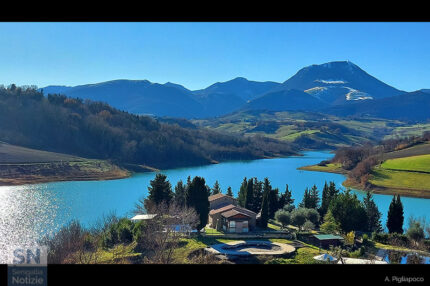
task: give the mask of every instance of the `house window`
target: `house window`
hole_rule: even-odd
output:
[[[230,228],[234,228],[236,226],[235,221],[230,221],[229,224]]]

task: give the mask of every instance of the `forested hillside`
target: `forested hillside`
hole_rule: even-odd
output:
[[[176,124],[162,123],[148,116],[139,116],[120,111],[104,103],[72,98],[61,95],[51,95],[45,96],[34,88],[11,86],[7,88],[0,87],[0,140],[13,144],[44,150],[65,153],[89,158],[110,159],[120,163],[128,163],[145,165],[158,168],[165,168],[204,164],[219,161],[241,159],[251,159],[294,154],[289,145],[272,139],[259,137],[247,138],[231,135],[227,135],[208,130],[182,127]]]

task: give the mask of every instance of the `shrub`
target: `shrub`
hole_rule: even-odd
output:
[[[103,248],[110,248],[117,244],[124,243],[129,243],[133,241],[133,233],[134,223],[127,218],[123,218],[116,223],[112,224],[108,229],[103,238]]]
[[[424,239],[425,237],[424,228],[420,222],[416,220],[414,220],[410,222],[409,230],[408,228],[406,235],[409,239],[410,239],[417,243]]]
[[[281,223],[283,228],[289,224],[291,223],[291,216],[289,212],[282,210],[278,210],[275,214],[275,219]]]
[[[313,230],[315,227],[314,223],[312,223],[312,222],[308,220],[304,223],[303,228],[305,230]]]

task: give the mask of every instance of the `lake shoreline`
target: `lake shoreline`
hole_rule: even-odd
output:
[[[55,182],[90,181],[103,181],[129,178],[135,173],[160,172],[172,169],[195,167],[205,166],[210,165],[236,161],[238,160],[217,161],[213,161],[209,164],[204,164],[189,166],[177,166],[166,169],[160,169],[146,165],[132,164],[122,164],[116,165],[103,160],[92,160],[90,159],[86,161],[66,162],[29,163],[9,164],[0,164],[0,186],[17,186],[46,183]],[[89,170],[83,170],[70,168],[70,163],[80,164],[90,162],[102,163],[104,168],[110,168],[106,171],[99,165],[92,165]],[[303,156],[302,152],[296,154],[273,156],[264,156],[260,158],[245,160],[238,161],[250,161],[266,159],[286,158],[296,156]],[[10,169],[15,168],[15,170]]]
[[[86,160],[88,161],[66,162],[56,162],[23,164],[0,164],[0,186],[17,186],[54,182],[67,181],[90,181],[111,180],[127,178],[133,174],[130,171],[103,160]]]
[[[426,191],[418,190],[414,189],[398,188],[393,187],[389,188],[371,184],[366,188],[375,194],[390,195],[398,195],[406,197],[419,198],[426,199],[430,199],[430,192]],[[297,169],[301,170],[328,173],[333,173],[347,176],[348,172],[340,168],[328,168],[324,171],[325,166],[312,165],[304,166]],[[352,182],[347,177],[342,183],[343,187],[350,188],[360,191],[365,192],[362,185]]]

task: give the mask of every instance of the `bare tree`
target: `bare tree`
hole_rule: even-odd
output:
[[[189,208],[177,205],[176,203],[172,203],[169,205],[163,203],[157,206],[153,207],[148,211],[152,214],[157,214],[154,218],[147,220],[142,229],[142,234],[137,242],[144,255],[143,263],[169,264],[173,262],[173,255],[174,251],[178,246],[181,238],[188,237],[193,229],[199,224],[199,218],[194,209]]]

